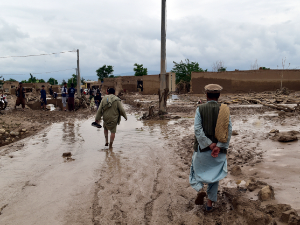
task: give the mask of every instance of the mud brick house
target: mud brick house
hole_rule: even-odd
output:
[[[285,87],[295,91],[300,91],[300,70],[249,70],[245,71],[236,71],[214,72],[192,72],[191,79],[191,85],[190,94],[203,94],[204,86],[210,83],[217,83],[223,87],[223,93],[243,93],[254,92],[275,91],[280,88],[282,82],[282,87]]]
[[[116,94],[117,94],[122,90],[126,92],[140,92],[145,95],[159,94],[158,93],[160,88],[160,84],[159,75],[145,75],[143,76],[122,76],[115,78],[104,78],[104,81],[102,85],[102,90],[106,90],[109,86],[109,88],[113,88],[116,90]],[[167,87],[168,87],[170,92],[171,92],[175,91],[176,85],[175,81],[176,81],[175,73],[167,73],[166,78],[167,83]]]

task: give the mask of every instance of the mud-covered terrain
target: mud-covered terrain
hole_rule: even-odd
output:
[[[126,112],[131,114],[126,122],[122,120],[117,132],[113,149],[104,148],[103,130],[89,126],[94,117],[85,118],[91,114],[79,114],[72,120],[54,120],[61,115],[65,115],[67,119],[73,113],[53,112],[53,124],[45,124],[46,129],[32,132],[24,139],[0,148],[0,224],[250,224],[299,224],[300,195],[299,184],[299,146],[298,141],[300,128],[298,110],[288,111],[297,105],[299,98],[297,92],[286,95],[279,93],[250,93],[245,95],[224,95],[219,101],[229,104],[234,131],[228,153],[228,176],[220,182],[218,200],[212,213],[206,213],[201,206],[196,206],[194,202],[197,192],[190,187],[188,179],[194,140],[193,128],[194,116],[198,100],[205,102],[204,96],[193,96],[185,95],[169,97],[168,106],[168,114],[148,116],[150,105],[154,108],[154,115],[158,112],[157,104],[158,96],[127,95],[123,96]],[[277,106],[282,103],[289,105],[282,111],[263,104],[271,104]],[[68,159],[61,157],[64,152],[71,152],[72,156]],[[32,111],[37,115],[50,112]],[[37,124],[44,123],[37,119]],[[35,120],[28,115],[28,119]]]

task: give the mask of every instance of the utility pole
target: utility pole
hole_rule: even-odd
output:
[[[77,95],[80,99],[81,95],[81,82],[80,75],[79,60],[79,49],[77,49]]]
[[[162,5],[161,24],[161,64],[160,73],[159,78],[160,76],[160,82],[159,101],[159,110],[162,114],[166,113],[166,106],[167,94],[168,94],[166,90],[166,0],[162,0]]]

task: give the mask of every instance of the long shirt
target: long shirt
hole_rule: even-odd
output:
[[[201,115],[197,107],[194,124],[194,127],[195,135],[197,139],[199,144],[198,148],[199,150],[199,145],[201,149],[203,149],[207,147],[213,143],[209,138],[205,136],[205,134],[203,130],[202,123]],[[231,118],[229,118],[228,135],[228,139],[226,143],[217,142],[217,147],[222,148],[228,149],[230,140],[231,139],[232,127]]]

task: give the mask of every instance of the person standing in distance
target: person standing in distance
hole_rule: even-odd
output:
[[[41,110],[46,110],[47,101],[46,98],[46,92],[45,87],[46,86],[42,85],[42,90],[40,91],[41,95]]]
[[[105,140],[106,140],[105,146],[108,146],[108,129],[111,133],[110,138],[109,148],[112,148],[113,142],[114,142],[117,125],[119,125],[121,120],[121,116],[123,116],[127,122],[127,116],[122,105],[121,100],[121,99],[116,96],[115,95],[115,90],[111,87],[108,91],[108,95],[104,96],[102,100],[96,115],[95,122],[98,123],[103,115],[103,123]]]
[[[16,110],[16,106],[19,106],[21,104],[22,105],[22,109],[24,112],[25,108],[25,92],[26,92],[22,84],[22,81],[21,83],[20,81],[19,86],[16,91],[17,98],[15,108]]]
[[[74,111],[75,107],[74,108],[75,102],[74,98],[75,94],[75,90],[74,85],[75,84],[71,83],[71,88],[68,89],[69,96],[68,99],[68,105],[69,111]]]
[[[66,111],[67,97],[68,91],[67,87],[67,83],[65,82],[63,87],[62,90],[62,98],[63,110]]]

